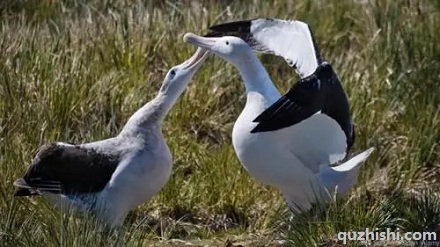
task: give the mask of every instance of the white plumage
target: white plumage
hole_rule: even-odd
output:
[[[317,200],[326,200],[328,193],[336,191],[346,193],[356,182],[360,165],[374,149],[371,148],[337,167],[329,166],[343,159],[354,138],[353,126],[348,108],[348,102],[339,81],[328,63],[323,63],[307,25],[303,23],[264,19],[249,20],[223,24],[209,28],[213,31],[204,38],[188,32],[183,39],[187,42],[205,48],[234,65],[239,70],[245,85],[247,98],[245,107],[236,121],[232,133],[233,146],[242,165],[252,176],[262,183],[274,186],[280,190],[290,206],[306,209]],[[252,48],[258,51],[276,54],[282,56],[298,69],[303,79],[292,87],[288,94],[281,97],[262,64],[253,53]],[[333,98],[325,98],[330,92]]]
[[[309,76],[315,71],[319,64],[319,62],[315,54],[315,48],[313,42],[312,36],[307,24],[303,22],[293,20],[261,19],[257,19],[252,21],[250,29],[254,39],[265,46],[269,50],[276,55],[283,57],[291,66],[296,65],[299,73],[301,77]]]

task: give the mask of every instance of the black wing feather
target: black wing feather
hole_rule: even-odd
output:
[[[225,34],[234,34],[239,35],[236,37],[239,37],[245,40],[248,38],[252,38],[252,35],[250,31],[251,27],[252,20],[240,20],[242,21],[237,21],[226,23],[216,25],[209,27],[210,33],[206,36],[213,37],[218,37],[225,36]]]
[[[254,121],[259,123],[250,133],[273,131],[294,125],[308,118],[319,111],[334,119],[340,125],[346,136],[348,149],[351,147],[354,141],[354,128],[350,113],[348,99],[337,76],[334,72],[331,66],[327,63],[323,63],[318,68],[314,74],[302,79],[294,85],[288,92],[257,117]]]
[[[36,156],[33,162],[23,177],[14,183],[19,188],[16,193],[17,196],[22,195],[31,195],[35,194],[35,190],[66,194],[81,193],[89,193],[101,191],[109,181],[119,162],[119,157],[100,153],[90,149],[82,148],[78,146],[70,146],[60,145],[53,143],[41,147]]]
[[[233,36],[238,37],[244,40],[250,47],[256,51],[266,53],[273,53],[273,51],[265,45],[254,38],[251,32],[251,27],[253,19],[251,20],[244,20],[226,23],[221,24],[209,27],[211,31],[204,37],[214,37]]]
[[[320,110],[320,99],[321,95],[320,86],[320,81],[314,75],[301,80],[292,86],[292,88],[283,96],[257,117],[254,121],[259,123],[250,133],[272,131],[283,128],[296,124],[309,117]]]

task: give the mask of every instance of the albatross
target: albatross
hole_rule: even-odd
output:
[[[355,185],[361,163],[366,160],[373,150],[369,149],[336,166],[330,166],[344,159],[354,140],[354,127],[349,109],[348,99],[336,74],[330,64],[323,60],[308,25],[304,22],[269,19],[255,19],[222,24],[210,27],[211,33],[203,37],[188,32],[184,37],[185,41],[199,47],[205,48],[235,66],[242,76],[246,91],[246,105],[233,126],[232,140],[235,151],[242,165],[258,181],[278,188],[291,208],[308,210],[314,202],[328,200],[330,194],[336,191],[340,195],[344,195]],[[264,67],[253,52],[253,50],[282,56],[296,70],[302,78],[283,96],[277,90]]]
[[[115,137],[95,142],[76,145],[62,142],[58,142],[44,145],[38,149],[37,153],[23,177],[15,181],[16,191],[14,196],[24,196],[43,195],[53,204],[57,207],[67,208],[75,212],[81,211],[92,212],[100,222],[111,228],[120,228],[128,212],[143,203],[149,200],[162,189],[170,177],[172,166],[172,156],[162,134],[162,122],[195,73],[205,60],[208,53],[203,49],[199,48],[191,58],[179,65],[173,67],[168,71],[156,96],[133,114],[129,119],[119,134]]]

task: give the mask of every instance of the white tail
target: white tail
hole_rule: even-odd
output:
[[[335,167],[326,166],[319,172],[318,177],[321,183],[328,191],[333,194],[336,189],[339,195],[344,195],[356,184],[358,176],[361,163],[365,161],[374,150],[374,148],[370,148],[365,151],[355,156],[346,162],[342,164]]]

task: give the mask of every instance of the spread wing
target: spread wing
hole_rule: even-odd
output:
[[[74,193],[89,193],[101,191],[109,181],[119,162],[119,157],[116,155],[112,156],[107,154],[103,154],[93,150],[71,145],[61,145],[53,143],[41,147],[38,152],[32,163],[23,177],[19,179],[14,183],[18,188],[15,195],[20,196],[32,195],[44,191],[55,193],[71,194]]]
[[[209,28],[211,32],[206,35],[210,37],[233,36],[240,37],[250,45],[257,52],[273,54],[283,57],[291,66],[297,69],[302,79],[294,85],[287,93],[254,120],[259,123],[252,132],[272,131],[294,125],[308,118],[319,111],[334,119],[339,125],[345,134],[347,142],[347,152],[353,144],[355,135],[354,127],[349,109],[348,99],[337,76],[329,64],[323,61],[310,28],[306,23],[299,21],[293,21],[265,18],[237,21],[216,25]]]
[[[212,31],[206,35],[210,37],[233,36],[239,37],[245,41],[256,51],[264,53],[268,53],[283,57],[289,65],[296,68],[302,77],[307,76],[313,73],[322,61],[318,46],[314,40],[312,32],[308,25],[305,22],[263,18],[258,19],[237,21],[216,25],[209,28]]]

